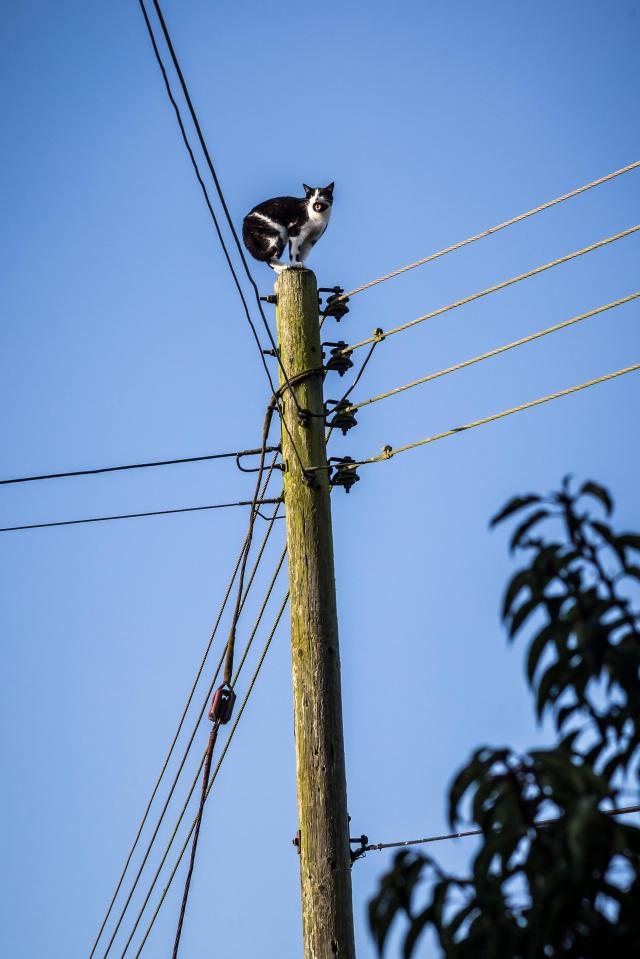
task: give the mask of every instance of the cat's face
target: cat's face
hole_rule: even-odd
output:
[[[305,184],[303,186],[307,200],[312,201],[312,208],[315,212],[319,213],[323,212],[331,207],[333,202],[333,196],[334,182],[325,187],[311,187]]]

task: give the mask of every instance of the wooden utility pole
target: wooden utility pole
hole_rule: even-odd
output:
[[[339,651],[328,470],[320,470],[305,478],[303,468],[326,464],[322,366],[317,287],[314,273],[305,269],[285,269],[276,282],[278,335],[281,359],[301,408],[315,414],[302,424],[295,401],[288,390],[282,392],[283,417],[287,427],[282,430],[292,641],[294,724],[296,746],[304,959],[355,959],[345,765],[343,734]]]

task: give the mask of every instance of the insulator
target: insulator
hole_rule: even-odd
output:
[[[350,408],[350,404],[348,400],[342,399],[335,407],[333,411],[333,418],[327,424],[332,428],[340,429],[345,436],[349,430],[357,425],[357,421],[354,413]]]
[[[325,365],[325,370],[338,372],[341,378],[354,365],[351,359],[352,351],[350,350],[344,351],[348,344],[344,341],[338,341],[330,351],[330,358]],[[332,345],[329,342],[322,345]]]
[[[344,293],[343,288],[338,286],[331,288],[320,288],[319,292],[332,293],[327,299],[321,312],[324,317],[330,316],[334,318],[339,322],[350,310],[347,306],[348,298],[340,299]]]
[[[334,470],[330,481],[332,486],[342,486],[348,494],[352,486],[360,480],[360,476],[356,473],[356,467],[353,465],[355,461],[349,456],[340,459]]]
[[[230,720],[236,698],[235,691],[226,683],[224,683],[215,691],[209,712],[207,717],[212,721],[217,721],[221,724],[226,724]]]

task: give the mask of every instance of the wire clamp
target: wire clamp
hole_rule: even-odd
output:
[[[387,444],[382,449],[382,456],[386,459],[391,459],[394,455],[392,446]]]
[[[300,426],[306,428],[309,426],[312,416],[311,412],[305,408],[297,407],[297,415]]]
[[[324,367],[325,371],[336,371],[341,378],[354,365],[351,356],[353,351],[346,349],[347,345],[345,341],[340,340],[336,342],[326,341],[322,346],[332,347],[329,360],[326,362]]]
[[[386,336],[382,328],[378,327],[373,331],[373,337],[376,343],[382,342],[386,337]]]
[[[362,478],[357,474],[355,462],[352,457],[347,456],[343,457],[330,457],[329,464],[333,462],[337,464],[333,470],[329,481],[331,486],[342,486],[347,494],[351,491],[349,490]]]
[[[319,288],[318,293],[330,293],[323,306],[320,296],[319,300],[320,315],[324,318],[331,316],[338,322],[350,311],[346,304],[349,302],[348,298],[341,299],[344,293],[344,289],[338,285],[332,288]]]
[[[304,484],[311,489],[316,490],[320,489],[320,487],[316,481],[314,472],[309,469],[302,469],[302,479]]]
[[[333,429],[341,429],[343,436],[351,429],[357,425],[357,421],[348,399],[344,398],[339,401],[331,400],[327,400],[328,403],[335,404],[333,410],[325,412],[327,416],[333,414],[333,420],[327,421],[327,425]]]
[[[350,837],[349,842],[352,844],[358,844],[358,848],[354,849],[350,849],[350,857],[352,865],[357,860],[366,856],[367,849],[369,842],[369,837],[363,834],[359,837]]]
[[[224,683],[215,691],[208,715],[208,718],[213,722],[224,724],[228,723],[231,717],[236,698],[236,694],[232,688],[228,683]]]

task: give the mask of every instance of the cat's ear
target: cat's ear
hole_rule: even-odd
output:
[[[328,186],[324,188],[324,191],[333,194],[334,186],[334,182],[331,182]]]
[[[312,196],[314,192],[314,189],[306,184],[303,183],[303,188],[305,192],[306,197],[308,198]]]

